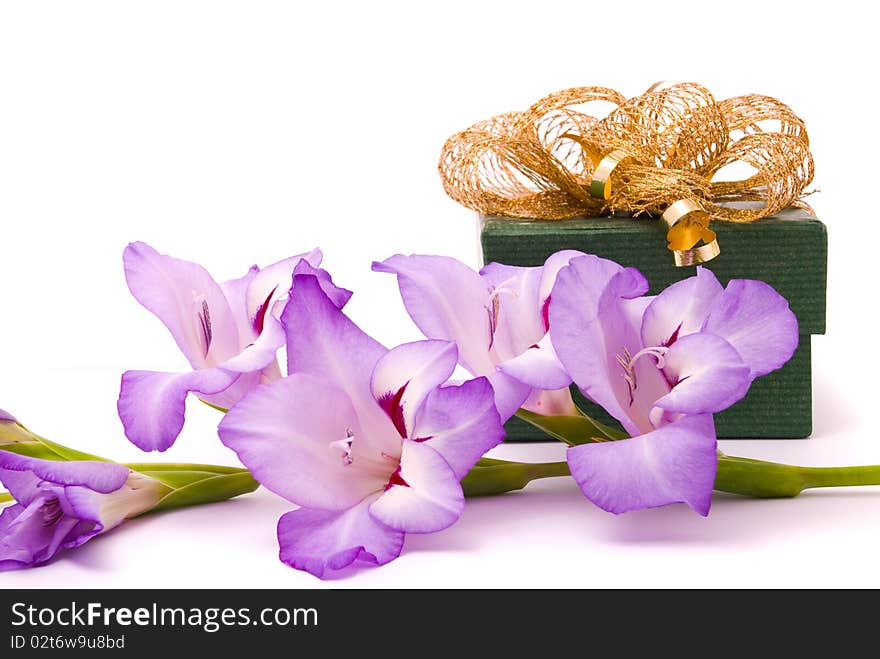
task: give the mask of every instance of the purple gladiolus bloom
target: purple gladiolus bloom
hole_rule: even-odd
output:
[[[567,449],[570,470],[586,496],[598,506],[614,513],[684,501],[702,516],[708,514],[717,463],[717,450],[712,414],[727,408],[745,395],[753,379],[780,367],[791,357],[798,343],[797,322],[787,303],[771,286],[759,281],[733,280],[724,289],[709,270],[699,267],[695,276],[675,284],[655,297],[642,297],[649,287],[639,272],[590,255],[574,259],[559,273],[550,304],[551,336],[559,358],[582,392],[619,420],[632,438],[619,441],[587,444]]]
[[[543,415],[563,415],[576,413],[568,387],[572,380],[560,364],[550,340],[548,308],[557,274],[571,259],[584,255],[576,251],[562,251],[553,255],[540,267],[518,267],[491,263],[477,273],[461,262],[445,256],[397,255],[373,264],[374,271],[395,273],[405,308],[427,338],[453,341],[458,344],[460,364],[474,375],[489,377],[496,394],[496,405],[503,420],[508,419],[521,407]]]
[[[484,453],[501,441],[503,434],[490,383],[483,376],[456,386],[443,386],[455,368],[458,357],[455,343],[433,340],[409,343],[388,351],[349,320],[321,288],[315,275],[297,274],[282,319],[287,339],[289,377],[257,388],[229,411],[218,428],[222,442],[235,451],[257,480],[276,493],[301,507],[282,516],[277,527],[281,561],[322,578],[326,571],[342,569],[358,559],[374,564],[384,564],[399,556],[407,532],[424,533],[442,530],[456,521],[465,505],[460,480]]]
[[[160,254],[144,243],[133,243],[123,252],[127,283],[134,297],[163,322],[192,366],[192,371],[184,373],[129,371],[123,375],[118,404],[118,411],[128,438],[141,449],[164,451],[173,444],[184,424],[185,400],[188,393],[194,392],[206,403],[227,409],[258,385],[281,377],[275,354],[285,341],[279,318],[294,272],[312,273],[337,306],[344,306],[352,293],[334,286],[328,272],[316,269],[322,259],[320,250],[288,258],[261,270],[253,265],[244,277],[220,284],[200,265]]]
[[[98,534],[109,531],[126,519],[151,509],[160,499],[162,486],[158,481],[114,463],[93,461],[66,462],[42,460],[0,450],[0,480],[16,500],[15,504],[5,507],[0,515],[0,571],[40,565],[52,559],[61,549],[79,546]]]

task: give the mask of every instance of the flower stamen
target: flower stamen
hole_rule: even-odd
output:
[[[499,316],[501,303],[500,296],[504,294],[512,295],[515,298],[519,297],[519,293],[513,288],[508,286],[509,283],[515,281],[517,277],[511,277],[495,287],[491,289],[490,294],[489,303],[486,308],[489,320],[489,345],[488,349],[491,350],[494,344],[494,340]]]
[[[628,387],[629,393],[629,405],[633,405],[635,391],[637,387],[637,380],[634,368],[634,362],[627,348],[623,348],[623,355],[616,355],[616,360],[623,370],[622,376]]]
[[[204,347],[204,356],[207,357],[210,351],[213,335],[211,316],[208,304],[206,300],[203,296],[197,296],[195,304],[200,305],[200,311],[197,312],[197,317],[202,336]]]
[[[665,367],[665,356],[670,348],[664,346],[646,347],[632,356],[626,347],[623,348],[623,355],[619,354],[615,356],[617,362],[623,370],[622,376],[627,384],[629,391],[629,405],[633,405],[635,392],[638,385],[635,369],[636,362],[643,356],[651,356],[655,358],[655,365],[659,370]]]
[[[341,451],[342,464],[347,467],[353,463],[352,450],[354,435],[353,431],[349,428],[346,431],[346,438],[341,439],[330,442],[329,447],[333,450],[337,450]]]
[[[654,357],[656,360],[656,367],[660,369],[664,368],[665,364],[665,354],[669,351],[669,347],[661,346],[655,346],[642,349],[633,356],[631,361],[633,365],[640,357],[648,355]]]

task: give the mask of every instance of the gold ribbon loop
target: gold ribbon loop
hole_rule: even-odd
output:
[[[708,220],[751,222],[799,203],[814,174],[805,123],[788,107],[772,97],[751,95],[716,101],[708,89],[695,83],[662,83],[629,100],[607,87],[583,87],[555,92],[523,112],[510,112],[476,124],[448,139],[442,152],[438,168],[447,194],[458,202],[483,214],[548,220],[604,215],[610,212],[673,217],[667,237],[677,266],[707,261],[720,253]],[[726,180],[724,174],[733,164],[744,164],[750,173],[740,180]],[[604,118],[588,114],[594,100],[615,106]],[[631,161],[613,175],[614,170],[627,159]],[[684,205],[684,201],[698,205],[698,210]]]
[[[628,159],[633,158],[633,155],[624,149],[615,149],[606,155],[600,160],[593,173],[589,189],[591,196],[600,199],[606,200],[610,198],[611,194],[610,176],[617,166]]]
[[[720,249],[714,232],[708,228],[711,217],[707,211],[697,202],[691,199],[680,199],[669,206],[660,217],[669,227],[667,234],[668,248],[673,252],[675,264],[680,267],[685,266],[696,265],[707,262],[720,254]],[[699,247],[695,247],[700,240],[705,244]]]
[[[699,247],[687,250],[676,250],[673,252],[676,267],[693,266],[708,262],[720,254],[720,248],[716,239]]]
[[[695,201],[688,199],[680,199],[669,206],[663,213],[661,217],[666,223],[670,229],[681,220],[694,213],[705,213],[705,210]]]

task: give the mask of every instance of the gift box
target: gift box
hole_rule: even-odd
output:
[[[780,369],[756,380],[745,398],[724,412],[715,415],[717,433],[720,438],[806,438],[812,431],[811,336],[825,332],[827,241],[825,224],[805,210],[790,208],[775,215],[749,223],[713,222],[721,254],[702,266],[711,270],[723,285],[731,279],[757,279],[767,282],[788,300],[799,324],[800,343],[791,360]],[[696,270],[692,267],[676,267],[664,239],[666,225],[655,218],[637,219],[629,216],[585,217],[551,221],[480,215],[480,233],[483,261],[525,266],[540,266],[550,254],[563,249],[573,249],[597,255],[640,270],[652,285],[649,294],[654,295],[676,281],[692,276]],[[547,438],[540,431],[514,417],[507,424],[508,440],[532,441]],[[604,411],[586,400],[573,388],[576,402],[590,415],[606,423],[615,423]]]

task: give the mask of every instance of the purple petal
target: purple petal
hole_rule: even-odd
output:
[[[570,389],[567,387],[555,390],[546,390],[534,389],[526,401],[524,401],[521,407],[528,411],[547,416],[575,416],[579,413],[574,403]]]
[[[221,441],[235,452],[256,479],[270,490],[296,504],[312,508],[339,510],[352,506],[372,492],[381,491],[396,467],[400,449],[398,439],[396,449],[389,459],[382,456],[387,439],[366,434],[347,395],[328,382],[307,374],[294,374],[286,378],[258,388],[228,412],[220,424],[218,430]]]
[[[29,484],[24,479],[37,479],[64,486],[81,486],[103,493],[112,492],[122,487],[130,473],[127,467],[111,462],[89,461],[56,461],[39,459],[0,450],[0,479],[18,501],[26,505],[29,503],[27,494],[19,498],[18,486],[23,486],[30,490]]]
[[[253,322],[267,314],[272,308],[274,301],[288,294],[294,272],[300,262],[304,260],[311,265],[316,267],[320,265],[322,258],[322,253],[318,248],[308,253],[295,255],[261,269],[255,276],[247,288],[245,306],[248,318]]]
[[[204,402],[224,410],[230,409],[255,388],[263,381],[263,376],[262,372],[240,373],[230,386],[215,394],[198,394],[198,398]],[[277,361],[268,366],[265,370],[268,371],[272,368],[278,369]],[[275,379],[281,378],[279,374]]]
[[[0,410],[0,421],[7,422],[18,423],[17,419],[7,412],[1,409]]]
[[[491,320],[493,313],[489,284],[466,265],[450,257],[413,255],[407,256],[397,254],[382,262],[373,262],[373,270],[397,275],[400,293],[407,311],[415,323],[427,338],[453,341],[458,344],[460,363],[474,375],[489,375],[495,368],[488,354],[492,343]]]
[[[24,527],[22,516],[29,514],[35,514],[35,509],[28,510],[25,506],[20,504],[4,507],[0,513],[0,572],[28,567],[35,564],[34,556],[35,548],[44,543],[32,537],[33,530]],[[21,531],[31,531],[26,535]],[[14,523],[21,519],[18,525]]]
[[[221,364],[221,368],[244,373],[258,371],[273,365],[278,351],[285,343],[285,334],[281,323],[272,312],[261,308],[257,311],[259,318],[258,327],[254,327],[253,323],[249,323],[252,332],[259,330],[259,335],[237,356]],[[353,293],[334,285],[330,276],[326,271],[313,267],[306,258],[294,257],[299,259],[293,269],[293,274],[287,272],[287,280],[298,274],[313,275],[318,279],[322,289],[337,307],[342,308],[348,301]],[[279,284],[264,302],[267,307],[272,307],[274,299],[288,295],[291,283],[285,281],[283,285]],[[320,262],[320,250],[315,250],[310,256]],[[256,277],[256,285],[266,285]],[[279,264],[270,267],[278,268]],[[288,264],[287,260],[281,264]]]
[[[662,379],[655,367],[647,362],[637,363],[635,367],[645,371],[640,389],[632,390],[624,378],[624,371],[618,360],[637,353],[643,347],[638,332],[642,320],[627,308],[633,300],[646,292],[649,284],[639,272],[630,268],[624,269],[609,261],[590,256],[573,259],[570,265],[560,271],[552,294],[549,312],[552,343],[561,362],[583,393],[620,421],[631,434],[640,434],[651,427],[647,417],[651,405],[643,407],[642,396],[654,394]],[[653,395],[650,404],[659,396]]]
[[[366,334],[340,311],[324,292],[315,276],[297,274],[282,320],[287,339],[288,373],[306,373],[325,380],[342,390],[350,400],[364,429],[377,435],[387,434],[387,453],[396,455],[400,449],[391,446],[396,434],[392,424],[372,396],[370,384],[373,369],[380,358],[389,351]]]
[[[512,417],[528,398],[532,390],[530,386],[510,376],[499,370],[495,370],[486,376],[491,384],[495,394],[495,405],[503,423]]]
[[[253,265],[243,277],[226,281],[220,284],[221,289],[228,302],[231,311],[235,319],[238,331],[239,341],[241,345],[249,344],[256,340],[258,334],[254,328],[253,323],[247,312],[247,290],[260,270],[257,265]]]
[[[655,405],[670,412],[697,414],[720,412],[745,396],[751,383],[748,366],[744,363],[736,350],[724,339],[708,333],[697,333],[684,336],[676,341],[665,355],[664,373],[675,383],[671,391],[656,401]]]
[[[712,306],[716,304],[724,289],[711,271],[703,267],[698,267],[696,276],[674,283],[656,296],[645,311],[641,327],[641,335],[645,346],[671,346],[677,338],[699,331],[707,317]]]
[[[5,508],[0,516],[0,571],[36,566],[47,562],[63,547],[81,544],[101,531],[94,522],[66,516],[60,509],[57,502],[53,504],[52,513],[54,520],[47,524],[48,504],[53,497],[45,494],[27,506],[16,505]]]
[[[567,266],[559,269],[551,295],[551,309],[558,290],[565,290],[569,296],[573,291],[584,306],[583,315],[592,318],[598,312],[600,300],[611,282],[615,281],[618,294],[629,299],[643,295],[648,290],[648,284],[639,271],[633,268],[626,268],[612,261],[592,255],[584,255],[571,259]],[[562,289],[558,289],[562,275],[566,282]]]
[[[60,549],[79,546],[105,529],[98,518],[88,515],[81,516],[72,511],[67,498],[67,492],[78,490],[89,492],[93,497],[108,497],[114,494],[97,494],[92,490],[78,486],[61,486],[42,481],[39,486],[39,495],[26,506],[16,505],[6,508],[0,516],[0,571],[40,565],[52,559]]]
[[[280,322],[274,316],[265,319],[261,332],[254,342],[249,345],[236,356],[220,364],[220,368],[239,373],[250,373],[259,371],[273,364],[277,356],[277,351],[285,344],[285,334]]]
[[[562,268],[566,267],[573,259],[587,255],[585,253],[575,250],[561,250],[549,256],[543,265],[539,293],[539,302],[542,308],[550,297],[558,275]],[[610,264],[617,265],[614,262],[606,261]],[[545,326],[544,331],[548,330]]]
[[[65,487],[63,500],[66,500],[68,514],[84,520],[94,520],[97,524],[97,531],[102,533],[111,530],[126,520],[151,510],[157,505],[164,495],[168,494],[169,488],[155,479],[142,473],[130,471],[126,481],[121,488],[108,494],[98,493],[91,489],[79,486]]]
[[[487,378],[480,377],[456,386],[437,388],[430,392],[417,416],[413,436],[419,438],[440,454],[452,469],[456,478],[460,480],[487,451],[501,443],[504,437],[504,430],[494,403],[494,392]]]
[[[40,496],[40,485],[44,482],[42,478],[29,471],[8,470],[0,466],[0,482],[10,493],[16,501],[24,505],[28,505],[36,498]]]
[[[567,459],[572,474],[586,497],[603,510],[617,514],[629,511],[683,502],[703,516],[708,515],[717,464],[717,450],[712,415],[687,416],[647,434],[624,440],[581,445],[567,449]]]
[[[457,365],[458,355],[456,344],[448,341],[426,340],[406,344],[396,347],[379,359],[372,373],[371,388],[374,398],[391,419],[402,438],[408,437],[418,410],[428,393],[447,381]]]
[[[300,275],[312,275],[317,278],[321,288],[334,305],[341,309],[345,306],[353,295],[352,291],[339,287],[335,285],[330,274],[326,270],[315,267],[318,264],[312,264],[308,260],[304,259],[298,263],[293,272],[293,276]]]
[[[798,344],[799,334],[797,319],[791,311],[787,301],[774,289],[764,282],[752,280],[731,280],[703,325],[703,330],[721,336],[735,348],[750,368],[753,379],[779,368],[789,360]]]
[[[490,345],[495,361],[508,360],[523,352],[540,339],[546,331],[541,311],[540,289],[543,267],[521,267],[490,263],[479,272],[485,283],[489,285],[491,292],[489,309],[491,317],[490,328],[491,339]]]
[[[516,379],[538,389],[552,390],[567,387],[571,384],[572,379],[562,365],[554,349],[548,333],[532,347],[512,359],[499,364],[498,369]]]
[[[504,363],[514,359],[526,352],[543,338],[549,329],[548,307],[552,289],[559,271],[573,259],[585,254],[574,250],[565,250],[552,254],[541,267],[521,267],[490,263],[479,272],[492,288],[492,309],[494,321],[494,329],[492,345],[494,361]],[[566,384],[560,384],[557,388],[571,383],[570,378]]]
[[[126,280],[133,296],[146,308],[155,314],[168,328],[180,348],[195,369],[211,366],[238,354],[240,347],[236,322],[223,291],[206,270],[200,265],[160,254],[143,242],[129,244],[123,255]]]
[[[240,374],[215,368],[182,373],[168,373],[148,371],[129,371],[123,374],[117,408],[127,438],[144,451],[165,451],[172,445],[183,427],[185,415],[185,398],[190,391],[208,396],[225,390],[238,378]]]
[[[287,513],[280,518],[278,525],[278,537],[281,561],[297,569],[306,571],[319,578],[323,578],[327,570],[338,570],[346,567],[359,559],[378,566],[388,563],[400,554],[404,541],[404,534],[400,531],[389,528],[369,515],[369,507],[376,497],[368,497],[353,507],[340,511],[329,511],[304,508]]]
[[[464,496],[458,479],[450,466],[439,453],[426,444],[408,440],[403,443],[398,480],[370,506],[370,513],[383,524],[402,531],[416,533],[426,533],[439,531],[453,524],[459,518],[464,507]]]

